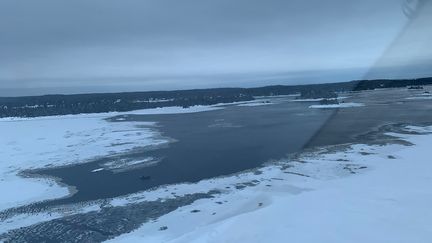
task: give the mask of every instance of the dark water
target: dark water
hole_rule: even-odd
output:
[[[203,179],[230,174],[257,167],[270,160],[283,158],[289,153],[299,151],[317,131],[333,112],[329,110],[307,109],[309,103],[289,102],[285,100],[279,104],[249,107],[229,106],[222,110],[186,114],[129,116],[128,120],[147,121],[156,121],[163,136],[172,138],[178,141],[164,148],[148,151],[144,151],[133,156],[147,156],[162,157],[161,162],[154,166],[118,173],[103,171],[91,174],[91,170],[98,168],[103,159],[95,162],[76,166],[46,170],[38,173],[58,177],[68,185],[75,186],[78,192],[70,198],[59,200],[52,203],[71,203],[120,196],[162,185],[186,182],[196,182]],[[142,176],[150,177],[150,180],[141,180]]]
[[[418,100],[405,99],[412,96],[420,96],[424,90],[414,91],[403,89],[388,89],[357,93],[352,96],[348,101],[352,100],[355,102],[365,103],[364,107],[337,110],[332,116],[314,136],[307,145],[311,147],[336,144],[345,143],[363,143],[376,142],[362,139],[361,135],[365,134],[371,131],[376,131],[383,126],[393,124],[426,125],[430,125],[432,121],[432,99]],[[425,88],[432,92],[432,87],[425,87]]]
[[[359,140],[359,136],[387,124],[403,123],[412,124],[430,123],[432,119],[432,100],[406,100],[405,98],[413,94],[405,89],[353,93],[345,102],[356,102],[365,103],[364,107],[351,108],[335,110],[307,108],[312,103],[292,102],[283,99],[279,104],[249,107],[228,106],[222,110],[188,114],[131,116],[127,119],[141,121],[157,121],[163,136],[178,140],[165,148],[142,152],[132,156],[152,156],[164,158],[155,166],[119,173],[106,172],[90,173],[94,169],[99,168],[104,159],[92,163],[65,168],[50,169],[39,173],[61,178],[64,183],[76,187],[78,192],[70,198],[50,202],[54,204],[78,202],[120,196],[163,185],[185,182],[196,182],[200,180],[234,173],[257,167],[268,161],[284,158],[289,153],[297,152],[307,147],[356,142],[368,142]],[[141,176],[149,176],[150,180],[140,180]]]

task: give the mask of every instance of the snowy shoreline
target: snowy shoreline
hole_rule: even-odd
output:
[[[142,226],[133,232],[120,236],[108,242],[285,242],[289,240],[296,242],[351,242],[360,240],[364,242],[428,242],[431,236],[428,232],[432,225],[429,220],[432,215],[432,210],[429,206],[432,202],[432,196],[429,192],[432,179],[428,174],[432,166],[428,161],[428,149],[432,141],[432,127],[421,127],[407,126],[398,133],[392,132],[384,135],[393,136],[395,141],[402,140],[414,145],[408,146],[395,142],[384,145],[362,144],[345,145],[336,149],[326,148],[294,159],[288,163],[269,165],[260,169],[260,173],[246,172],[234,176],[203,181],[189,186],[195,191],[232,187],[244,183],[245,187],[238,189],[227,189],[221,194],[212,199],[203,199],[174,211]],[[180,195],[187,188],[183,185],[174,185],[175,191]],[[405,228],[407,223],[413,224],[409,229]],[[182,225],[178,224],[178,219],[182,219]]]
[[[402,166],[416,153],[424,154],[432,140],[432,127],[421,127],[407,126],[402,128],[398,127],[395,131],[390,133],[386,129],[385,135],[394,137],[385,143],[357,144],[348,144],[317,148],[311,151],[306,151],[282,161],[273,161],[260,168],[231,175],[201,181],[197,183],[187,183],[164,186],[141,192],[107,200],[90,202],[80,205],[69,205],[65,213],[58,209],[31,214],[16,214],[2,222],[0,229],[0,235],[10,230],[81,213],[92,212],[100,212],[104,206],[126,208],[145,202],[158,202],[162,203],[166,200],[179,198],[196,193],[207,193],[219,191],[209,199],[202,199],[143,224],[140,228],[111,240],[113,242],[215,242],[233,241],[260,242],[267,239],[273,242],[291,235],[303,242],[316,242],[317,239],[304,239],[295,234],[297,230],[310,231],[308,220],[317,221],[313,229],[317,229],[319,224],[326,224],[312,215],[301,215],[304,209],[321,209],[315,202],[326,202],[326,200],[335,200],[324,204],[328,206],[333,205],[333,210],[346,206],[343,200],[369,200],[367,191],[376,187],[382,187],[382,183],[392,179],[400,173],[408,170]],[[337,196],[332,197],[332,190],[360,190],[360,195],[367,196],[359,198],[351,192],[346,194],[347,198],[342,200]],[[421,176],[418,173],[431,171],[426,168],[413,170],[414,177]],[[249,238],[245,228],[254,231],[257,240]],[[326,239],[332,242],[347,242],[353,239],[333,239]],[[398,193],[383,186],[383,193]],[[312,231],[319,239],[326,238],[318,232]],[[362,209],[362,204],[358,204],[359,210],[367,210],[371,208]],[[308,219],[300,222],[296,222],[304,216]],[[430,180],[422,185],[430,186]],[[262,225],[274,225],[270,229]],[[426,202],[432,202],[432,198],[427,198]],[[375,179],[369,175],[379,175]],[[413,146],[404,146],[410,142]],[[412,182],[410,186],[419,186]],[[178,224],[180,218],[184,224]],[[282,221],[281,212],[285,215]],[[367,242],[375,242],[368,238]],[[401,139],[407,143],[400,143]],[[293,223],[297,227],[292,229]],[[376,133],[382,134],[383,130]],[[322,212],[314,212],[318,215]],[[407,151],[404,156],[403,151]]]
[[[28,118],[0,118],[0,132],[2,136],[0,143],[2,150],[0,156],[0,192],[2,196],[0,200],[0,211],[42,201],[69,197],[73,195],[76,189],[60,182],[57,178],[35,175],[30,175],[24,171],[76,165],[89,162],[101,157],[105,157],[125,153],[139,147],[159,146],[172,142],[171,139],[162,137],[155,127],[155,123],[151,122],[126,121],[110,122],[105,119],[117,116],[126,115],[177,114],[192,113],[218,110],[224,108],[212,106],[194,106],[189,108],[175,107],[158,108],[125,112],[116,112]]]
[[[177,114],[196,113],[201,112],[219,110],[224,108],[220,106],[232,103],[222,103],[209,106],[199,105],[186,108],[175,106],[164,107],[145,109],[136,110],[121,112],[113,112],[91,113],[70,114],[66,115],[45,116],[33,117],[8,117],[0,118],[0,122],[20,121],[33,120],[41,120],[60,119],[77,118],[75,117],[84,118],[105,118],[118,116],[125,115],[149,115],[172,114]]]

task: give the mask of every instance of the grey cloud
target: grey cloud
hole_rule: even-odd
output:
[[[167,89],[177,87],[247,86],[251,84],[318,82],[359,78],[385,54],[390,58],[388,47],[406,24],[407,19],[402,10],[402,2],[391,0],[348,1],[344,0],[235,0],[170,0],[70,0],[2,0],[0,4],[0,59],[0,80],[4,87],[13,89],[43,87],[47,88],[66,87],[101,90],[100,85],[104,84],[124,90],[135,89]],[[284,78],[272,79],[279,73],[292,73]],[[326,80],[315,76],[318,71]],[[382,61],[388,65],[392,61]]]

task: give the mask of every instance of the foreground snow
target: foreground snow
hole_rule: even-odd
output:
[[[190,186],[210,189],[218,184],[219,188],[224,188],[235,179],[238,181],[256,178],[257,184],[239,191],[229,191],[211,200],[200,200],[191,205],[181,208],[154,221],[143,225],[140,229],[112,240],[112,242],[340,242],[430,242],[432,238],[432,193],[430,189],[432,185],[430,150],[432,139],[432,128],[407,127],[409,131],[424,132],[424,135],[411,135],[391,134],[414,144],[414,146],[392,145],[381,146],[363,145],[354,145],[345,151],[317,154],[294,161],[289,168],[280,168],[276,165],[261,169],[262,174],[246,173],[238,176],[205,181]]]
[[[87,114],[30,118],[4,118],[0,119],[0,211],[11,207],[15,207],[38,201],[64,197],[73,193],[73,189],[62,186],[49,178],[27,178],[17,175],[24,170],[84,163],[99,157],[104,157],[127,152],[137,147],[153,146],[168,143],[167,139],[161,137],[154,127],[155,123],[145,122],[126,122],[124,117],[119,117],[116,122],[109,122],[104,119],[118,115],[126,116],[128,114],[172,114],[200,112],[221,109],[220,107],[202,106],[195,106],[190,108],[174,107],[156,108],[123,113],[115,112],[96,114]],[[136,165],[137,161],[126,161],[123,166]],[[139,162],[149,162],[144,160]]]

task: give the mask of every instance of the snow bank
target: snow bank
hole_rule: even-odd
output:
[[[416,145],[415,146],[389,145],[385,146],[353,145],[346,151],[318,154],[295,161],[288,167],[269,166],[261,169],[261,173],[248,173],[234,177],[222,178],[201,182],[191,187],[206,186],[211,189],[219,184],[225,188],[233,180],[254,179],[257,185],[240,190],[229,191],[213,199],[200,200],[191,205],[183,207],[152,222],[145,224],[136,231],[114,238],[112,242],[291,242],[430,242],[432,235],[432,195],[430,188],[432,184],[430,154],[429,150],[432,143],[432,135],[399,135],[399,137]],[[430,132],[432,127],[424,128],[409,127],[410,130]],[[166,225],[167,230],[159,230]]]
[[[326,109],[339,108],[344,108],[357,107],[361,107],[365,105],[361,103],[357,103],[349,102],[347,103],[332,104],[322,105],[312,105],[308,107],[311,108]]]

